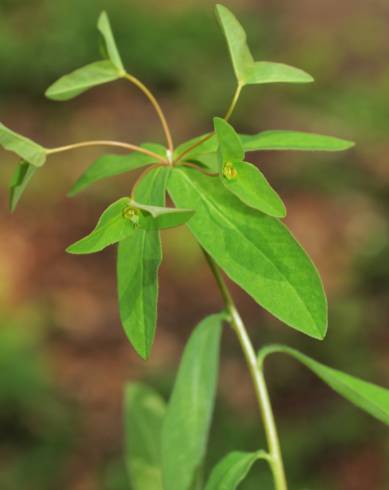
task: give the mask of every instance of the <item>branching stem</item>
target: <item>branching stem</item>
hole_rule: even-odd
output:
[[[205,256],[215,278],[225,303],[226,310],[229,316],[229,321],[232,328],[236,334],[244,355],[253,383],[262,418],[269,450],[269,462],[273,476],[275,490],[287,490],[287,485],[282,456],[276,425],[264,375],[262,369],[258,368],[256,355],[243,321],[236,307],[235,303],[227,286],[222,276],[221,270],[210,256],[204,250]]]
[[[169,163],[162,156],[158,154],[146,149],[139,146],[127,143],[105,140],[97,140],[93,141],[88,141],[62,146],[47,150],[47,154],[53,154],[80,148],[95,146],[107,146],[123,148],[132,151],[136,151],[145,154],[154,158],[163,163]]]
[[[179,154],[175,160],[176,163],[181,160],[196,148],[210,139],[214,136],[215,132],[213,131],[208,134],[203,138],[192,145],[180,154]],[[234,94],[230,105],[224,117],[224,120],[228,121],[231,117],[234,111],[240,96],[242,88],[242,85],[238,84]]]
[[[148,99],[153,106],[159,118],[161,123],[166,137],[167,145],[171,155],[173,154],[174,150],[174,146],[172,137],[170,129],[163,111],[159,103],[156,98],[148,88],[138,79],[130,74],[126,73],[124,76],[125,78],[140,89]]]

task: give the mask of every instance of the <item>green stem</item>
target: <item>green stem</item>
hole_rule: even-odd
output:
[[[243,86],[240,84],[238,84],[229,108],[228,109],[224,117],[224,118],[228,122],[231,117],[234,111],[240,96]]]
[[[206,258],[215,278],[225,303],[226,308],[231,326],[235,332],[242,349],[253,383],[263,422],[270,456],[269,461],[273,476],[274,484],[276,490],[287,490],[287,485],[282,456],[276,425],[266,383],[262,369],[258,367],[256,355],[243,321],[236,307],[235,303],[218,267],[212,258],[204,251]]]
[[[113,141],[103,140],[98,140],[94,141],[87,141],[54,148],[47,150],[47,154],[53,154],[80,148],[94,146],[109,146],[123,148],[128,150],[135,151],[142,153],[157,159],[163,163],[168,163],[165,159],[156,153],[141,147],[132,144]]]
[[[154,108],[159,118],[163,128],[165,135],[169,151],[169,162],[171,163],[174,151],[174,146],[172,137],[171,132],[164,113],[161,107],[156,98],[150,90],[138,79],[130,74],[126,73],[124,77],[133,84],[141,90],[148,99]]]
[[[175,158],[174,163],[175,163],[183,159],[187,155],[194,149],[207,141],[213,137],[215,133],[213,130],[212,132],[202,138],[202,139],[195,143],[180,154]],[[234,94],[230,105],[224,117],[224,120],[228,121],[231,117],[234,111],[240,96],[243,85],[238,84]]]

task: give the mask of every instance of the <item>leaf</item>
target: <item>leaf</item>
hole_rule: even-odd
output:
[[[262,458],[267,460],[267,457],[263,451],[249,453],[236,451],[230,453],[219,462],[213,469],[205,487],[205,490],[235,490],[238,486],[245,478],[256,461]]]
[[[164,490],[190,490],[196,479],[198,470],[205,455],[214,403],[219,367],[219,348],[223,315],[217,314],[205,318],[196,328],[192,334],[184,350],[174,388],[168,406],[162,430],[162,462]]]
[[[283,224],[278,221],[246,206],[242,203],[222,185],[219,179],[207,177],[194,170],[176,167],[172,173],[168,188],[170,195],[177,206],[192,208],[197,211],[187,225],[201,245],[227,274],[234,281],[253,297],[264,308],[288,325],[312,337],[319,339],[324,338],[327,328],[327,304],[321,281],[316,269],[305,252]]]
[[[194,215],[194,210],[187,209],[171,208],[147,205],[143,205],[132,200],[132,206],[147,213],[145,220],[140,222],[140,226],[146,229],[162,229],[176,227],[184,224]]]
[[[0,144],[5,149],[15,153],[27,162],[37,167],[42,166],[46,160],[46,149],[40,145],[29,139],[11,130],[1,123],[0,124]]]
[[[134,233],[136,227],[136,223],[130,219],[126,219],[125,215],[125,210],[131,206],[131,202],[129,198],[123,197],[116,201],[107,208],[100,217],[96,226],[92,232],[85,237],[71,245],[67,248],[67,252],[74,254],[88,254],[101,251],[108,246],[120,241]]]
[[[22,195],[31,179],[35,173],[38,168],[33,165],[25,161],[21,161],[17,167],[15,172],[12,177],[10,185],[9,207],[12,213],[15,209]]]
[[[335,137],[297,131],[281,130],[273,130],[269,131],[263,131],[253,135],[239,134],[245,152],[265,150],[289,150],[312,151],[343,151],[349,149],[354,146],[353,142],[341,139]],[[216,137],[212,137],[204,143],[195,148],[185,156],[186,160],[195,157],[203,159],[204,155],[210,155],[217,151],[218,142]],[[206,135],[202,135],[181,145],[177,150],[177,155],[197,142],[202,140]],[[178,151],[181,147],[183,150]]]
[[[245,156],[241,140],[240,140],[239,136],[231,125],[223,119],[216,117],[214,121],[215,132],[219,143],[219,151],[222,162],[224,163],[228,161],[242,161]]]
[[[117,272],[119,307],[121,321],[127,336],[137,352],[142,358],[147,359],[150,354],[155,335],[157,314],[158,282],[158,272],[162,256],[159,230],[151,230],[137,229],[135,233],[119,243],[117,262]],[[146,175],[138,185],[134,196],[138,201],[152,205],[163,205],[165,201],[165,191],[171,168],[166,167],[157,168]]]
[[[266,356],[272,353],[278,352],[290,355],[302,363],[341,396],[384,423],[389,425],[389,389],[383,388],[379,386],[352,376],[324,365],[292,348],[282,345],[270,345],[263,348],[259,353],[259,362],[262,364]]]
[[[275,131],[264,131],[254,135],[240,135],[245,151],[270,150],[293,150],[316,151],[341,151],[346,150],[354,146],[353,142],[329,136],[319,135],[318,134],[295,131],[273,130]]]
[[[252,164],[245,162],[231,162],[225,165],[221,177],[223,184],[227,189],[238,197],[243,203],[268,215],[281,218],[286,216],[286,208],[278,194],[270,185],[262,173]]]
[[[94,87],[119,79],[121,76],[114,64],[110,61],[106,60],[92,63],[76,70],[62,77],[52,84],[47,90],[45,94],[49,99],[60,101],[65,101],[73,98],[81,94]]]
[[[252,164],[241,161],[244,157],[244,152],[241,140],[239,136],[231,125],[221,118],[215,118],[214,121],[216,137],[219,142],[219,156],[220,160],[219,169],[219,174],[224,186],[231,192],[237,196],[240,200],[249,206],[271,216],[282,217],[286,216],[286,209],[281,199],[278,195],[272,188],[261,172]]]
[[[126,386],[125,395],[125,404],[124,411],[125,419],[126,451],[125,460],[131,483],[133,490],[163,490],[162,482],[161,459],[161,435],[162,425],[166,410],[166,406],[164,401],[159,394],[150,388],[142,384],[130,384]]]
[[[243,28],[232,12],[222,5],[216,5],[216,12],[227,41],[236,77],[240,86],[244,86],[250,84],[258,84],[278,82],[301,83],[313,82],[313,78],[308,74],[301,70],[281,63],[259,62],[255,62],[247,43],[247,37]]]
[[[118,50],[115,41],[112,31],[109,19],[107,14],[104,10],[100,15],[97,26],[104,40],[108,56],[110,60],[117,69],[121,72],[126,73]]]
[[[126,155],[103,155],[90,165],[75,183],[69,192],[69,196],[74,196],[86,188],[93,183],[106,178],[118,175],[155,163],[155,159],[154,157],[137,152],[133,152]],[[165,155],[165,150],[163,146],[155,144],[143,144],[142,147],[155,152],[161,155]]]
[[[300,69],[282,63],[266,62],[263,61],[259,62],[255,62],[248,70],[245,77],[245,85],[249,85],[273,83],[308,83],[314,81],[313,77],[304,71]]]

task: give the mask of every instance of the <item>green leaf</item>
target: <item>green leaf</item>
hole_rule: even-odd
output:
[[[341,151],[346,150],[354,146],[353,142],[329,136],[319,135],[318,134],[295,131],[273,130],[275,131],[264,131],[254,135],[240,135],[245,151],[270,150],[293,150],[316,151]]]
[[[235,490],[238,486],[246,477],[254,463],[260,459],[267,459],[266,454],[262,451],[249,453],[236,451],[230,453],[219,462],[213,469],[205,487],[205,490]]]
[[[121,76],[114,64],[110,61],[106,60],[92,63],[76,70],[62,77],[52,84],[47,90],[45,94],[49,99],[60,101],[65,101],[73,98],[81,94],[94,87],[119,79]]]
[[[172,173],[168,189],[176,206],[196,209],[195,213],[188,225],[197,240],[227,274],[234,281],[250,294],[258,303],[275,316],[290,326],[314,338],[321,339],[325,337],[327,326],[327,304],[321,281],[316,269],[305,252],[283,224],[276,219],[265,215],[244,205],[231,193],[227,191],[218,178],[206,177],[195,170],[176,167]]]
[[[286,216],[286,209],[281,199],[278,195],[272,188],[264,176],[254,165],[241,161],[244,157],[244,152],[241,139],[232,126],[227,122],[220,118],[215,118],[214,121],[216,137],[219,142],[219,156],[220,160],[219,169],[219,173],[224,186],[231,192],[237,196],[240,200],[249,206],[271,216],[282,217]]]
[[[194,210],[187,209],[171,208],[147,205],[143,205],[132,200],[132,205],[137,209],[144,211],[146,214],[144,221],[140,221],[140,227],[147,229],[162,229],[176,227],[184,224],[194,215]]]
[[[67,248],[67,252],[74,254],[88,254],[101,251],[108,246],[120,241],[134,233],[137,223],[130,219],[126,219],[125,212],[131,205],[131,199],[123,197],[111,204],[103,213],[99,219],[97,224],[93,231],[85,237],[71,245]]]
[[[74,196],[92,184],[100,180],[110,177],[118,175],[155,163],[155,159],[154,157],[137,152],[133,152],[126,155],[104,155],[91,164],[75,183],[69,192],[69,196]],[[161,155],[165,155],[165,149],[163,146],[155,144],[142,144],[141,146],[146,149],[153,151]]]
[[[283,345],[270,345],[263,348],[259,353],[258,358],[261,365],[266,356],[272,353],[278,352],[290,355],[302,363],[340,395],[371,415],[389,426],[389,389],[384,388],[363,380],[357,378],[345,373],[322,364],[296,350]]]
[[[238,197],[243,203],[268,215],[281,218],[286,216],[286,208],[278,194],[270,185],[262,173],[252,164],[245,162],[228,162],[224,166],[221,176],[222,183],[227,189]]]
[[[5,149],[15,153],[27,162],[37,167],[42,166],[46,160],[46,149],[40,145],[29,139],[11,130],[1,123],[0,124],[0,145]]]
[[[308,74],[301,70],[281,63],[259,62],[255,62],[247,43],[247,37],[243,28],[232,12],[222,5],[217,5],[216,10],[218,18],[227,41],[236,77],[240,86],[244,86],[250,84],[258,84],[278,82],[301,83],[313,82],[313,78]]]
[[[149,357],[154,339],[156,327],[157,313],[158,283],[158,272],[162,256],[159,230],[137,229],[135,233],[119,243],[117,262],[117,273],[119,306],[121,321],[127,336],[137,352],[144,359]],[[167,181],[171,171],[167,166],[154,169],[144,177],[137,187],[135,197],[138,201],[152,205],[164,205]]]
[[[163,490],[161,464],[161,435],[162,425],[166,410],[166,406],[164,401],[159,394],[150,388],[142,384],[130,384],[126,386],[124,414],[125,418],[126,450],[125,461],[133,490]]]
[[[228,161],[242,161],[245,155],[243,148],[242,143],[239,136],[231,125],[223,119],[216,117],[214,121],[215,132],[219,143],[219,151],[222,162],[224,163]]]
[[[245,152],[259,151],[264,150],[288,150],[311,151],[344,151],[354,146],[353,142],[341,139],[335,137],[297,131],[281,130],[273,130],[269,131],[263,131],[253,135],[239,134]],[[185,157],[186,160],[196,157],[203,161],[204,157],[216,153],[218,145],[218,141],[216,137],[212,137],[202,144],[192,150]],[[195,143],[202,140],[206,135],[202,135],[182,144],[177,150],[177,155],[181,153],[180,148],[184,151]]]
[[[273,83],[307,83],[315,81],[312,76],[300,69],[282,63],[266,62],[262,61],[260,62],[256,62],[247,70],[244,83],[245,85],[249,85]]]
[[[15,172],[12,177],[10,185],[9,207],[12,213],[15,209],[22,195],[31,179],[38,168],[22,160],[17,167]]]
[[[115,41],[112,31],[109,19],[107,14],[104,10],[100,15],[97,26],[104,40],[108,56],[110,60],[113,64],[119,71],[125,73],[124,67],[118,50]]]
[[[213,410],[219,365],[219,348],[223,316],[219,314],[207,317],[196,327],[187,344],[184,351],[162,429],[162,461],[164,490],[190,490],[197,479],[197,473],[205,455]]]

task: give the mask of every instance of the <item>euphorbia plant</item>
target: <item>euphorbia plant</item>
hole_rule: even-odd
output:
[[[214,117],[211,132],[175,147],[167,120],[156,98],[144,84],[125,70],[106,13],[102,13],[97,24],[103,40],[104,59],[90,64],[62,77],[47,90],[46,95],[53,100],[68,100],[98,85],[123,78],[137,86],[151,102],[160,120],[166,139],[166,147],[155,143],[139,145],[107,140],[89,141],[48,149],[0,125],[0,144],[22,157],[11,184],[10,206],[13,210],[30,180],[41,166],[54,154],[88,146],[97,145],[127,150],[127,154],[102,156],[89,167],[70,190],[72,197],[96,181],[142,168],[129,196],[122,196],[105,210],[91,233],[69,247],[68,252],[76,254],[94,253],[114,244],[118,245],[117,269],[119,306],[123,327],[136,352],[144,359],[150,356],[155,334],[157,314],[158,270],[162,259],[160,233],[161,229],[186,224],[201,248],[219,287],[224,304],[223,310],[203,320],[193,333],[185,349],[170,402],[166,404],[152,389],[140,384],[129,385],[126,391],[126,415],[129,476],[134,490],[188,490],[202,488],[209,490],[234,490],[258,458],[266,460],[272,472],[275,490],[286,490],[287,484],[279,439],[262,366],[267,355],[278,352],[288,354],[303,364],[342,396],[383,422],[389,425],[389,391],[326,366],[295,350],[283,345],[262,346],[257,353],[223,277],[223,272],[241,287],[260,305],[288,326],[308,336],[322,340],[327,332],[327,302],[319,274],[306,253],[281,221],[286,213],[285,204],[258,168],[249,162],[248,153],[264,150],[306,150],[339,151],[349,149],[353,143],[332,137],[294,131],[265,131],[252,135],[240,135],[229,122],[242,90],[247,85],[270,83],[309,83],[314,79],[302,70],[278,63],[255,61],[247,44],[245,32],[233,14],[225,7],[218,5],[216,11],[227,42],[237,82],[235,94],[224,117]],[[253,384],[268,445],[252,453],[238,451],[228,454],[213,470],[204,485],[200,470],[205,456],[218,376],[219,346],[223,322],[229,324],[235,333],[244,355]],[[176,207],[165,207],[167,193]]]

